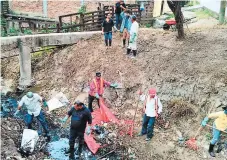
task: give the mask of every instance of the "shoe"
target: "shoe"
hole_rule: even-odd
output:
[[[147,138],[144,140],[149,141],[151,140],[151,138]]]
[[[132,60],[133,59],[137,58],[135,56],[131,56]]]
[[[215,155],[213,149],[214,151],[214,145],[212,144],[210,144],[209,149],[208,151],[211,157],[215,157]]]
[[[146,134],[144,134],[140,133],[136,136],[142,136]]]
[[[65,154],[74,154],[74,149],[69,148],[69,149],[65,151]]]

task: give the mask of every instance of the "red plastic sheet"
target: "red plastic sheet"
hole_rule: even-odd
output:
[[[92,114],[93,119],[92,120],[92,126],[97,125],[99,125],[103,123],[103,122],[107,123],[110,122],[115,123],[119,125],[120,123],[120,122],[113,114],[110,110],[105,104],[103,99],[101,97],[99,100],[100,108],[94,111]],[[101,146],[100,145],[100,144],[95,141],[92,134],[88,135],[87,136],[86,132],[84,136],[86,144],[93,154],[95,154]],[[130,127],[126,130],[128,131],[122,131],[121,135],[122,134],[125,134],[123,133],[130,134],[132,137],[133,131],[133,121],[127,120],[129,121],[123,121],[125,125],[126,124]]]

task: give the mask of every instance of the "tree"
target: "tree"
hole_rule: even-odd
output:
[[[176,27],[178,31],[178,37],[179,39],[183,39],[184,37],[184,32],[183,23],[184,19],[183,14],[181,10],[181,5],[182,1],[179,1],[167,0],[167,3],[169,7],[173,13],[175,18],[176,24],[177,22]]]
[[[225,13],[227,2],[226,0],[223,0],[219,3],[221,3],[220,6],[219,20],[219,24],[223,24],[225,20]]]

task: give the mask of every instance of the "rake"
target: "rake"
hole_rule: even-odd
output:
[[[190,148],[194,150],[198,150],[199,147],[198,147],[196,142],[196,138],[201,130],[202,130],[202,128],[204,127],[200,126],[195,135],[195,136],[187,141],[186,140],[186,145]],[[215,128],[209,125],[205,125],[208,127],[213,129]],[[227,132],[226,131],[222,131],[222,132],[227,134]]]

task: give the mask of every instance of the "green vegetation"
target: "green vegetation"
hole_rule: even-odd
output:
[[[198,19],[205,19],[210,17],[214,17],[217,15],[213,14],[215,13],[207,9],[202,9],[195,11],[195,12]]]
[[[192,6],[201,4],[198,2],[200,1],[195,0],[197,1],[192,0],[188,2],[187,5],[188,6]]]
[[[148,24],[145,24],[146,28],[150,28],[152,25],[150,23],[146,23]]]
[[[50,55],[54,50],[56,47],[54,46],[48,46],[44,47],[40,47],[40,50],[36,52],[35,51],[32,55],[32,58],[33,60],[41,58],[46,54]]]
[[[85,5],[81,6],[81,7],[78,12],[81,13],[86,13],[86,5]]]

